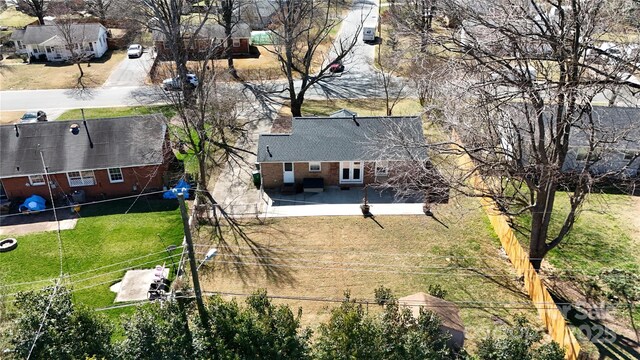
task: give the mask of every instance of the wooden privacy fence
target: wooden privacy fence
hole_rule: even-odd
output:
[[[565,349],[567,360],[577,360],[581,348],[566,322],[562,313],[558,308],[550,294],[530,262],[528,255],[520,245],[513,230],[509,224],[508,218],[497,210],[497,204],[491,199],[483,196],[481,203],[486,212],[493,227],[500,240],[502,246],[516,270],[517,274],[524,277],[525,288],[538,312],[541,319],[551,337]],[[472,183],[475,189],[485,189],[485,183],[480,174],[473,170],[473,163],[470,157],[465,154],[458,158],[459,166],[472,173],[469,179]],[[458,137],[454,134],[454,138]]]

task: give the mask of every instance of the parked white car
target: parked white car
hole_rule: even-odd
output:
[[[143,52],[143,48],[142,45],[138,44],[133,44],[129,46],[127,52],[129,58],[136,58],[141,56]]]
[[[182,87],[182,81],[179,75],[174,78],[170,78],[163,81],[163,87],[165,91],[174,90],[180,90]],[[197,87],[199,83],[198,79],[196,75],[192,73],[187,73],[187,84],[193,88]]]

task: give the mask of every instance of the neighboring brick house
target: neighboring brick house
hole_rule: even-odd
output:
[[[400,129],[404,135],[410,138],[414,144],[426,144],[423,133],[421,117],[358,117],[354,114],[344,117],[349,112],[339,112],[330,117],[301,117],[292,119],[291,133],[283,134],[261,134],[259,138],[257,160],[260,165],[262,184],[265,189],[278,189],[287,184],[296,184],[298,188],[308,182],[313,187],[339,186],[344,187],[372,184],[387,179],[394,166],[390,166],[390,162],[428,161],[426,146],[414,147],[405,151],[384,151],[378,142],[393,129]],[[307,179],[322,179],[319,186],[317,180],[310,181]]]
[[[83,190],[87,198],[103,198],[123,196],[164,189],[164,177],[173,154],[168,143],[166,120],[161,114],[140,116],[89,120],[56,121],[0,126],[0,184],[4,195],[11,200],[19,200],[35,194],[48,200],[50,196],[44,173],[43,161],[47,169],[54,198],[62,198],[77,190]]]
[[[30,25],[23,29],[15,30],[11,35],[10,40],[14,42],[16,52],[20,54],[26,54],[31,58],[35,60],[60,61],[65,61],[76,55],[80,55],[87,58],[92,57],[99,58],[103,56],[108,49],[107,36],[107,29],[99,23],[87,23],[79,24],[63,25],[59,26],[55,25]],[[66,40],[62,28],[69,32],[70,39]],[[68,42],[73,42],[73,47],[70,48]]]
[[[194,45],[189,49],[191,58],[195,58],[210,57],[214,58],[223,56],[227,45],[224,27],[218,24],[212,23],[206,23],[199,31],[198,36],[193,42]],[[232,45],[232,53],[235,55],[250,55],[250,49],[251,30],[248,24],[240,23],[235,26],[231,35]],[[171,50],[165,43],[165,35],[160,31],[154,30],[152,34],[155,48],[159,57],[165,59],[171,58]],[[184,36],[185,46],[191,42],[188,28]]]

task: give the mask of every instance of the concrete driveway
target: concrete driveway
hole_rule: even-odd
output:
[[[119,65],[115,67],[112,73],[103,85],[103,87],[115,87],[140,86],[145,85],[145,81],[153,63],[153,59],[150,50],[145,49],[141,57],[139,58],[125,58]]]

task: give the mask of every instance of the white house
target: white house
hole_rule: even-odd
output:
[[[92,57],[99,58],[104,55],[108,48],[107,41],[107,29],[102,25],[98,23],[87,23],[85,24],[55,25],[30,25],[22,30],[15,30],[12,34],[10,39],[14,42],[16,52],[20,54],[26,54],[31,58],[38,60],[57,61],[65,61],[79,54],[83,57]],[[72,46],[70,47],[64,35],[67,29],[70,34]]]

